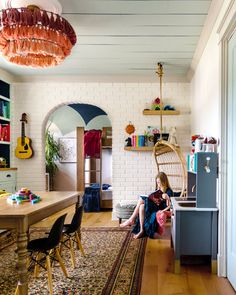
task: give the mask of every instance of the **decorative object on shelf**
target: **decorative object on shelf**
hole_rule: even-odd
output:
[[[125,146],[127,147],[132,146],[132,141],[130,137],[129,137],[125,139],[126,145]]]
[[[0,158],[0,168],[5,168],[7,166],[7,162],[5,158],[1,157]]]
[[[158,97],[152,102],[151,109],[154,110],[160,110],[160,98]]]
[[[19,191],[14,194],[10,195],[7,199],[7,202],[11,204],[17,203],[18,204],[22,204],[24,202],[31,202],[31,204],[33,204],[37,203],[42,200],[41,199],[40,196],[38,196],[33,193],[27,188],[21,188]]]
[[[169,133],[168,142],[172,144],[177,144],[176,131],[176,127],[171,127]]]
[[[20,65],[41,68],[55,66],[63,62],[66,57],[70,55],[72,47],[74,46],[77,40],[74,30],[67,20],[60,16],[62,9],[60,3],[56,0],[34,0],[30,1],[26,0],[8,0],[4,1],[1,1],[0,8],[2,8],[0,19],[1,24],[0,35],[0,50],[4,58],[10,62]]]
[[[10,142],[10,124],[8,123],[6,124],[0,124],[0,141],[9,142]]]
[[[133,124],[130,122],[129,123],[125,128],[125,131],[130,135],[135,132],[135,128]],[[127,146],[125,147],[132,146],[132,141],[131,137],[129,137],[125,140],[126,144],[125,146]]]
[[[135,132],[135,128],[133,124],[130,122],[128,122],[130,123],[126,126],[125,131],[130,135]]]
[[[20,122],[21,120],[21,138],[20,136],[17,140],[17,146],[15,150],[15,156],[20,159],[27,159],[32,157],[33,155],[33,151],[31,147],[31,139],[25,136],[25,123],[27,123],[27,117],[26,113],[23,113]]]
[[[163,110],[167,110],[174,111],[175,109],[176,108],[170,105],[165,105],[163,109]]]
[[[206,137],[198,135],[193,135],[191,138],[192,144],[192,148],[191,152],[193,153],[202,152],[217,152],[217,140],[213,137]]]

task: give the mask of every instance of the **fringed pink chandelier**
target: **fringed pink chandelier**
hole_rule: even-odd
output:
[[[72,27],[67,20],[60,16],[61,7],[57,0],[30,0],[31,4],[28,4],[29,1],[25,0],[5,0],[5,4],[2,10],[0,18],[0,50],[4,58],[10,62],[15,64],[38,68],[44,68],[58,65],[63,62],[66,57],[70,55],[72,47],[76,44],[76,35]],[[26,5],[23,7],[14,7],[20,4]]]

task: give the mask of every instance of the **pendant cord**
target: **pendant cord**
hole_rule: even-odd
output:
[[[163,127],[162,118],[163,105],[162,98],[162,81],[163,71],[163,67],[161,63],[158,63],[157,65],[157,69],[156,73],[159,77],[160,81],[160,98],[159,96],[160,102],[160,140],[162,140]]]

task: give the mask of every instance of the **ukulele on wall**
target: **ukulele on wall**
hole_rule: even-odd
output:
[[[25,136],[25,123],[27,123],[26,113],[23,113],[20,122],[21,120],[21,138],[20,136],[17,140],[17,146],[15,150],[15,156],[18,158],[23,159],[27,159],[32,157],[33,153],[33,151],[30,145],[31,143],[31,139]]]

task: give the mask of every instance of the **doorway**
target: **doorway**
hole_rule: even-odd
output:
[[[76,134],[77,127],[82,127],[87,130],[92,129],[101,129],[104,127],[111,127],[111,123],[106,112],[96,106],[88,104],[71,103],[71,104],[60,106],[51,114],[46,125],[48,129],[53,136],[55,141],[60,145],[61,158],[55,161],[58,168],[53,178],[54,182],[53,190],[62,191],[70,191],[77,190],[77,162],[76,147],[77,143]]]

